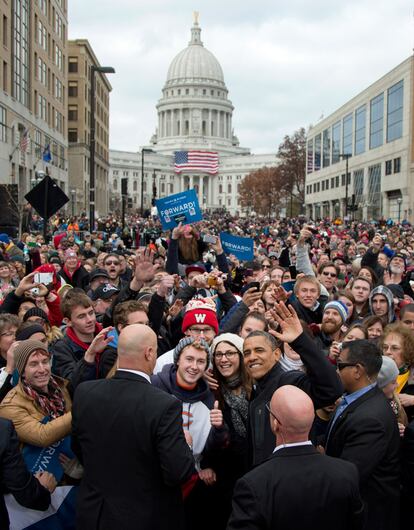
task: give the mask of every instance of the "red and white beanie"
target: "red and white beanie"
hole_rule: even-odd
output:
[[[209,299],[201,298],[199,299],[193,299],[188,303],[182,324],[182,328],[183,334],[190,327],[198,324],[211,326],[217,335],[218,331],[218,322],[216,312],[216,306],[213,300]]]

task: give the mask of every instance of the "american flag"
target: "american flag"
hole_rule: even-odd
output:
[[[29,131],[26,127],[23,132],[22,134],[21,132],[20,143],[20,149],[22,152],[26,152],[28,145],[30,137],[29,135]]]
[[[185,170],[203,171],[209,174],[217,174],[219,165],[218,160],[218,152],[198,151],[175,151],[175,161],[174,168],[176,173],[180,173]]]

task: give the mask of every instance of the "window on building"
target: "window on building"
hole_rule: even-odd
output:
[[[56,33],[62,41],[64,38],[64,27],[63,22],[61,18],[57,12],[55,10],[55,21],[54,28]]]
[[[361,153],[365,152],[365,147],[366,125],[366,105],[363,105],[357,109],[356,108],[355,115],[355,155],[361,154]]]
[[[222,194],[223,192],[223,187],[221,183],[219,186],[219,194]]]
[[[134,180],[133,183],[133,191],[136,192],[137,192],[137,188],[138,184],[136,180]]]
[[[314,170],[316,171],[320,170],[321,166],[321,134],[318,134],[315,138],[315,151],[314,166]]]
[[[370,102],[370,149],[372,149],[381,146],[383,143],[383,127],[384,97],[383,93],[374,98]]]
[[[396,173],[400,173],[401,169],[401,159],[400,157],[393,159],[393,172]]]
[[[357,205],[361,203],[363,199],[364,181],[364,169],[360,169],[353,172],[354,178],[354,184],[355,204]]]
[[[116,190],[118,189],[118,182],[115,178],[113,181],[113,189]]]
[[[370,206],[369,213],[369,217],[375,218],[379,218],[381,214],[381,164],[377,164],[368,168],[368,203]]]
[[[389,88],[387,96],[387,143],[402,137],[403,117],[403,79],[401,81]]]
[[[320,182],[318,182],[317,185],[317,192],[320,192]]]
[[[339,162],[340,158],[340,153],[341,131],[341,122],[339,121],[332,126],[332,164]]]
[[[325,187],[327,191],[329,188],[329,179],[326,179],[325,183]]]
[[[68,86],[68,96],[71,97],[77,97],[78,95],[78,82],[76,81],[69,81]]]
[[[39,45],[43,50],[47,51],[47,30],[46,28],[40,20],[38,20],[37,33],[37,41]]]
[[[339,186],[339,176],[336,176],[335,179],[335,187],[338,188]]]
[[[56,77],[55,78],[55,87],[54,85],[55,94],[54,94],[57,100],[58,100],[61,102],[63,102],[63,85],[61,81]]]
[[[12,73],[13,71],[13,90],[12,94],[17,101],[27,107],[29,106],[29,39],[30,35],[29,26],[29,10],[30,4],[29,0],[21,0],[18,2],[14,2],[13,23],[13,43],[14,49]]]
[[[38,0],[38,4],[41,11],[46,17],[47,14],[47,0]]]
[[[389,175],[392,174],[392,160],[387,160],[385,163],[385,175]]]
[[[322,191],[325,191],[325,181],[322,181]]]
[[[353,117],[352,112],[343,118],[343,154],[347,154],[352,155],[352,143],[353,121]]]
[[[2,27],[3,33],[3,45],[4,47],[8,47],[8,21],[7,16],[3,15],[3,23]]]
[[[78,106],[76,105],[69,105],[68,108],[68,120],[71,121],[77,121],[78,119]]]
[[[76,57],[69,57],[68,60],[68,69],[69,73],[77,73],[78,71],[78,58]]]
[[[228,184],[228,193],[231,194],[232,192],[232,185],[230,184]]]
[[[68,141],[71,142],[76,143],[78,140],[78,129],[68,129]]]
[[[308,174],[313,172],[313,166],[314,162],[313,157],[314,157],[313,146],[313,139],[307,141],[307,172]]]
[[[0,106],[0,141],[5,142],[7,142],[7,111],[5,107],[1,105]]]
[[[58,68],[59,70],[63,72],[63,53],[62,51],[56,43],[55,45],[55,64]]]
[[[37,159],[40,159],[42,155],[42,144],[41,137],[42,139],[41,131],[37,129],[35,129],[34,142],[34,147],[35,155]]]
[[[330,164],[330,153],[331,149],[330,134],[330,130],[326,128],[323,132],[323,167],[328,167]]]
[[[37,108],[37,113],[39,117],[45,121],[47,121],[47,103],[46,98],[42,96],[39,93],[38,97]]]

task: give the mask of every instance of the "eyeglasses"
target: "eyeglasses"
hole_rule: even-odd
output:
[[[188,330],[189,331],[195,335],[199,335],[209,333],[213,331],[212,329],[202,329],[189,327]]]
[[[106,260],[105,265],[120,265],[120,262],[118,261],[107,261]]]
[[[345,362],[337,361],[336,365],[338,370],[341,371],[345,368],[348,367],[357,366],[358,364],[363,366],[362,363],[349,363]]]
[[[262,265],[262,269],[268,268],[268,269],[272,268],[271,265]]]
[[[239,353],[236,351],[227,351],[225,352],[219,352],[214,354],[215,359],[220,360],[225,356],[228,359],[230,359]]]
[[[322,273],[324,276],[337,277],[337,274],[335,273],[327,272],[323,271]]]
[[[270,407],[270,402],[267,402],[265,405],[266,410],[267,410],[272,417],[277,420],[280,425],[282,425],[281,421],[279,419],[272,411]]]
[[[392,345],[392,346],[385,344],[384,343],[382,348],[383,352],[385,352],[389,351],[393,353],[397,353],[402,351],[402,348],[397,346]]]
[[[0,336],[2,336],[11,337],[16,335],[16,332],[14,331],[8,331],[1,333]]]

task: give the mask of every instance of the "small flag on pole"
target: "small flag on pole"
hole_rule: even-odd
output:
[[[47,144],[43,151],[42,158],[42,159],[44,162],[49,163],[52,161],[52,157],[50,149],[50,144]]]
[[[26,127],[22,133],[21,132],[20,143],[20,149],[24,154],[27,150],[30,137],[29,135],[29,131]]]

